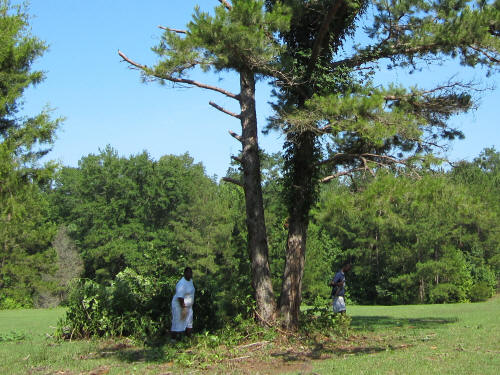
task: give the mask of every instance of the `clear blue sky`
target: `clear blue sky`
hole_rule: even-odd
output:
[[[31,0],[30,10],[32,33],[50,45],[49,51],[35,63],[35,68],[46,71],[47,78],[41,85],[27,91],[25,111],[34,113],[47,104],[56,109],[55,114],[66,117],[49,158],[60,161],[64,165],[75,166],[81,158],[109,144],[125,157],[147,150],[154,159],[166,154],[181,154],[187,152],[198,162],[202,162],[208,174],[223,177],[229,165],[230,155],[239,153],[240,144],[228,135],[228,130],[241,131],[237,120],[219,112],[208,105],[210,99],[232,111],[238,112],[238,103],[219,94],[195,88],[186,89],[162,87],[155,83],[142,84],[138,71],[130,70],[117,54],[118,48],[136,61],[149,65],[155,62],[155,56],[150,50],[158,41],[162,31],[156,27],[160,25],[182,29],[189,20],[195,5],[199,3],[203,9],[211,9],[219,2],[215,0],[194,1],[190,0]],[[494,146],[500,149],[500,89],[483,94],[479,110],[453,120],[466,133],[466,140],[456,142],[448,154],[451,160],[472,159],[484,148]],[[381,78],[407,83],[443,82],[452,74],[482,79],[483,83],[500,86],[498,77],[486,79],[477,71],[466,70],[457,67],[426,70],[411,76],[402,72],[382,73]],[[269,113],[269,88],[261,82],[257,90],[257,108],[261,129]],[[218,76],[197,75],[196,79],[238,92],[235,75],[225,74]],[[275,152],[281,149],[283,139],[276,132],[266,136],[260,135],[260,146],[269,152]]]

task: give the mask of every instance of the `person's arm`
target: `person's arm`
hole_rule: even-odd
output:
[[[341,278],[337,278],[337,276],[335,277],[330,281],[329,286],[341,286],[345,283],[344,282]]]
[[[184,281],[181,279],[178,283],[176,287],[176,295],[179,296],[183,296],[181,297],[177,297],[177,299],[179,303],[182,308],[185,308],[184,298],[185,292],[185,287],[182,281]]]

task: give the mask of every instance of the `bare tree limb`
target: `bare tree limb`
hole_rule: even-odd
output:
[[[485,56],[491,61],[496,63],[500,63],[500,60],[497,58],[484,51],[484,50],[474,45],[470,45],[469,47],[474,50],[478,52],[483,54]]]
[[[232,8],[231,4],[227,2],[229,1],[226,0],[219,0],[219,2],[223,5],[224,5],[227,10],[231,10]]]
[[[243,187],[243,183],[240,181],[236,180],[232,178],[227,177],[223,177],[222,179],[223,181],[235,184],[241,187]]]
[[[330,158],[319,162],[317,165],[319,166],[331,163],[335,161],[337,159],[343,157],[353,158],[357,156],[353,154],[337,153],[339,154],[336,154]]]
[[[237,114],[234,113],[227,110],[222,107],[211,101],[210,100],[209,105],[210,105],[220,111],[224,113],[239,119],[241,118],[241,115]]]
[[[368,167],[367,159],[363,157],[360,157],[363,163],[364,169],[369,171],[372,176],[375,177],[375,173]]]
[[[362,171],[366,169],[363,167],[357,167],[359,168],[354,168],[349,170],[343,171],[323,178],[319,182],[326,183],[336,178],[347,175],[351,175],[353,173],[357,171]]]
[[[241,164],[242,163],[242,159],[240,158],[235,156],[231,156],[231,159]]]
[[[243,143],[243,138],[241,136],[230,130],[228,131],[231,136],[239,141],[239,142]]]
[[[158,28],[168,31],[170,31],[182,34],[187,34],[187,31],[185,30],[176,29],[170,28],[163,26],[159,25]]]
[[[478,92],[484,91],[485,89],[476,88],[473,82],[450,82],[452,83],[445,84],[434,88],[430,90],[423,91],[415,93],[411,93],[400,96],[390,95],[385,96],[384,99],[387,101],[395,101],[414,96],[417,94],[420,95],[425,95],[432,94],[439,91],[449,89],[460,88],[464,89],[471,90]]]
[[[137,68],[144,71],[144,72],[157,78],[167,80],[176,83],[182,83],[195,86],[201,88],[218,92],[226,96],[234,99],[240,101],[240,96],[218,87],[209,85],[203,83],[188,79],[174,77],[169,75],[161,75],[157,74],[150,68],[145,65],[142,65],[130,59],[122,52],[118,49],[118,54],[122,57],[124,61]]]

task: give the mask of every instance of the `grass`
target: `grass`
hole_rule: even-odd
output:
[[[361,338],[352,342],[350,349],[344,353],[338,352],[335,359],[314,363],[314,372],[318,374],[346,373],[371,374],[500,374],[500,297],[484,303],[379,307],[353,307],[348,310],[352,317],[352,326],[356,336]],[[371,345],[363,347],[363,337],[371,338]],[[379,340],[379,344],[373,345],[372,339]]]
[[[330,374],[334,373],[353,374],[496,374],[500,372],[500,297],[484,303],[440,305],[392,306],[354,306],[347,308],[352,320],[350,335],[345,337],[332,337],[318,333],[297,337],[248,336],[230,347],[212,337],[199,338],[172,346],[144,347],[125,339],[105,340],[54,341],[51,336],[57,321],[64,313],[64,309],[0,311],[0,374],[146,374],[203,373],[208,370],[212,373],[259,374]],[[211,338],[215,345],[208,345]]]

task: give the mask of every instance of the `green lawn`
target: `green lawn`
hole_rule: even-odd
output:
[[[361,344],[356,352],[357,343],[353,341],[351,350],[337,352],[333,360],[315,361],[313,365],[314,373],[323,374],[341,373],[348,374],[500,374],[500,298],[497,297],[485,303],[436,305],[395,306],[391,307],[381,306],[372,307],[354,306],[348,309],[348,313],[353,317],[352,325],[355,330],[355,335],[377,336],[381,344],[365,348]]]
[[[212,368],[212,373],[265,374],[273,373],[317,374],[500,374],[500,297],[484,303],[466,304],[378,307],[353,306],[348,308],[348,313],[353,317],[351,335],[347,338],[339,338],[327,344],[319,342],[308,344],[298,341],[286,343],[280,347],[276,344],[262,345],[262,351],[255,357],[256,347],[249,347],[248,354],[241,350],[236,354],[242,361],[221,362]],[[50,336],[53,332],[57,321],[64,313],[63,309],[31,310],[0,311],[0,374],[142,374],[203,373],[201,368],[178,367],[167,360],[166,353],[176,349],[167,345],[159,348],[147,348],[137,347],[127,340],[54,341]],[[287,345],[290,350],[283,350]]]

